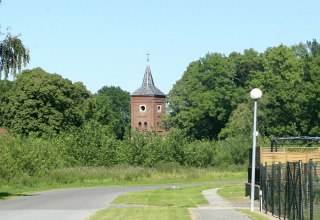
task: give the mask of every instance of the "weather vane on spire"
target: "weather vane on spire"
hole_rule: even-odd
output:
[[[149,53],[145,54],[147,55],[147,62],[149,62],[149,58],[150,54]]]

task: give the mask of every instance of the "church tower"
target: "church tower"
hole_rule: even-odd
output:
[[[161,128],[160,129],[159,124],[161,118],[165,113],[165,103],[166,95],[162,92],[155,86],[151,72],[149,61],[149,58],[148,58],[143,80],[141,87],[131,94],[131,125],[132,129],[141,130],[141,131],[145,130],[149,131],[153,130],[159,132],[157,133],[161,133],[165,130]]]

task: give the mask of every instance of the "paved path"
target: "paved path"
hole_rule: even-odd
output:
[[[170,185],[163,185],[161,186],[145,186],[123,187],[108,187],[88,188],[53,190],[15,198],[10,200],[0,201],[0,220],[77,220],[85,219],[94,213],[98,210],[108,207],[115,198],[120,195],[127,192],[163,188],[170,187]],[[243,214],[235,210],[235,208],[248,208],[250,204],[233,204],[217,195],[217,189],[213,189],[202,191],[205,198],[209,201],[209,205],[201,205],[195,209],[190,209],[194,220],[230,220],[249,220],[249,218]]]
[[[161,188],[169,186],[138,186],[134,187],[106,187],[90,188],[68,189],[48,191],[20,197],[9,200],[0,201],[0,220],[79,220],[84,219],[99,210],[108,207],[113,200],[119,195],[127,192]]]
[[[201,205],[194,209],[190,209],[192,215],[194,220],[250,220],[250,218],[244,214],[239,212],[234,209],[239,208],[246,208],[250,207],[249,204],[240,203],[238,204],[233,204],[230,202],[224,199],[217,194],[218,189],[212,189],[208,190],[202,191],[205,198],[209,201],[209,205]]]

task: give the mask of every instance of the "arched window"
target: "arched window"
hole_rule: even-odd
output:
[[[142,127],[142,123],[140,121],[138,124],[138,128],[140,131]]]
[[[144,122],[144,128],[147,129],[147,122]]]

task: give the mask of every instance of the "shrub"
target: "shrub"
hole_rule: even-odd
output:
[[[25,138],[17,136],[7,135],[1,135],[0,138],[1,143],[0,152],[0,176],[2,180],[7,181],[16,180],[23,176],[27,176],[32,177],[46,174],[50,170],[63,166],[63,156],[60,152],[59,149],[50,142],[43,139],[29,137]]]

